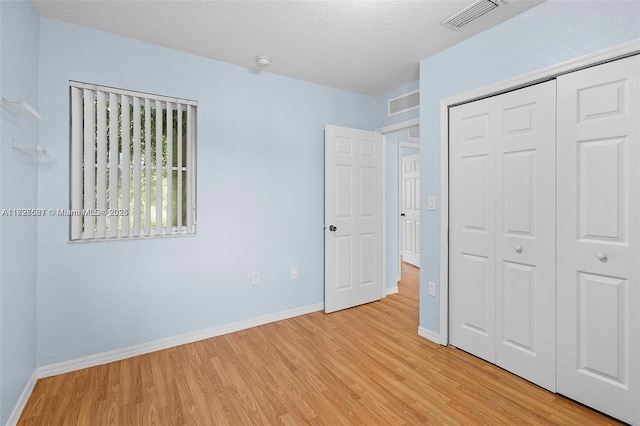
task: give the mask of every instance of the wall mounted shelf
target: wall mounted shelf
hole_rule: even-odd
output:
[[[35,118],[40,119],[39,113],[24,100],[16,101],[10,101],[3,98],[0,101],[0,106],[12,114],[16,116],[30,116]]]
[[[30,105],[25,101],[21,99],[20,101],[10,101],[4,98],[0,98],[0,107],[1,107],[16,117],[32,117],[40,120],[40,114]],[[15,140],[13,140],[12,148],[32,157],[52,157],[52,155],[44,148],[38,145],[34,147],[26,146],[21,144]]]
[[[13,149],[14,149],[28,155],[35,157],[52,157],[51,153],[44,148],[40,146],[30,147],[22,145],[14,140],[13,145]]]

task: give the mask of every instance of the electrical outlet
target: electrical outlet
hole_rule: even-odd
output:
[[[298,269],[296,268],[292,268],[291,271],[291,279],[296,280],[298,279]]]
[[[429,282],[428,285],[428,292],[429,296],[435,297],[436,295],[436,284],[432,282]]]
[[[258,272],[253,272],[251,281],[253,286],[259,284],[260,280],[260,273]]]

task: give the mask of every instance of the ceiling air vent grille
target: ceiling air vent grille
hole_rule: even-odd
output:
[[[388,117],[398,114],[419,108],[420,101],[419,90],[418,90],[400,96],[389,100],[388,103]]]
[[[474,3],[441,22],[445,26],[455,29],[459,29],[476,19],[499,6],[498,0],[479,0]]]

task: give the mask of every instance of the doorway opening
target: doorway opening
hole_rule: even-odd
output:
[[[385,176],[386,198],[386,229],[387,251],[386,257],[387,267],[386,283],[396,282],[395,287],[387,286],[387,295],[399,292],[398,284],[403,279],[403,270],[412,270],[411,274],[419,281],[420,223],[419,211],[420,195],[419,170],[419,119],[413,119],[375,130],[383,135],[386,154],[386,171]],[[414,155],[414,160],[411,165],[413,176],[403,179],[403,161],[411,161],[402,159]],[[403,193],[415,196],[415,200],[412,204],[403,199]],[[413,211],[408,211],[407,206],[411,206]],[[414,269],[404,268],[405,264]],[[410,249],[408,254],[405,248]]]

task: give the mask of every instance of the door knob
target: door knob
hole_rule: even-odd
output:
[[[608,259],[606,254],[600,252],[596,254],[596,258],[602,262],[606,262]]]
[[[403,213],[399,216],[404,217],[405,217],[405,213]]]
[[[335,232],[337,229],[338,228],[333,225],[330,225],[329,228],[330,231]]]
[[[514,251],[515,249],[515,252],[520,254],[520,252],[521,254],[523,249],[522,247],[518,245],[519,246],[515,246]]]

